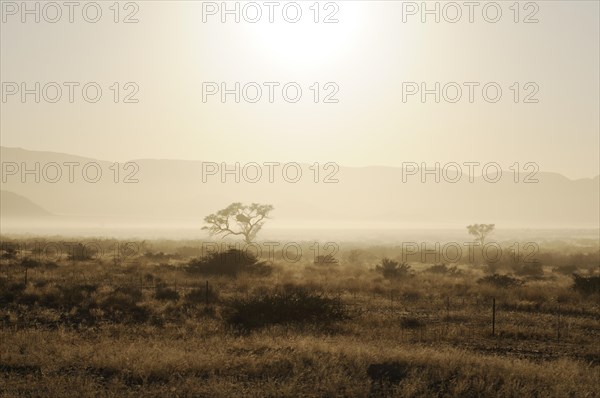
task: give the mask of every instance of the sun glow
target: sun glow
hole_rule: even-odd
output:
[[[302,7],[294,11],[274,13],[273,23],[267,18],[263,18],[258,22],[247,27],[258,52],[270,57],[278,62],[306,67],[315,66],[320,66],[333,61],[343,52],[352,47],[353,42],[361,23],[360,7],[359,3],[337,5],[340,3],[324,2],[307,3],[302,2]],[[297,19],[297,22],[289,22]]]

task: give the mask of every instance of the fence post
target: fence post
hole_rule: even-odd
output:
[[[560,343],[560,304],[558,304],[557,315],[557,343]]]
[[[205,294],[205,302],[207,306],[209,303],[209,282],[207,279],[206,283]]]
[[[495,329],[496,311],[496,301],[494,296],[492,304],[492,336],[495,336]]]

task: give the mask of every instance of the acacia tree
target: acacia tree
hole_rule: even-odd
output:
[[[261,229],[269,214],[275,208],[271,205],[254,203],[250,205],[244,205],[241,203],[237,202],[231,204],[227,207],[205,217],[204,221],[207,225],[201,229],[208,230],[210,235],[222,235],[222,237],[233,235],[238,235],[243,236],[245,243],[250,244],[255,238],[257,234]]]
[[[491,233],[495,229],[495,224],[475,224],[467,226],[468,234],[475,236],[475,241],[479,242],[482,247],[484,246],[487,235]]]

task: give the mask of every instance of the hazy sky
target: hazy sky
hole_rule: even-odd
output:
[[[559,172],[571,178],[590,177],[599,174],[599,69],[599,1],[535,1],[538,8],[520,9],[519,20],[534,12],[539,23],[514,23],[513,1],[501,1],[502,17],[498,23],[485,22],[481,7],[475,8],[471,24],[466,6],[460,22],[435,21],[420,22],[421,14],[407,15],[406,1],[341,1],[327,6],[320,4],[319,23],[314,23],[313,1],[299,3],[303,14],[298,24],[284,21],[281,4],[274,11],[275,23],[268,23],[268,8],[259,2],[263,15],[259,23],[234,22],[232,15],[222,24],[220,14],[203,16],[203,1],[137,1],[136,24],[114,23],[111,2],[101,2],[102,19],[96,24],[83,21],[81,8],[75,10],[73,23],[69,23],[66,7],[58,23],[21,21],[19,12],[14,16],[3,0],[1,35],[1,77],[6,95],[6,82],[26,82],[31,89],[35,82],[80,82],[71,104],[66,86],[58,103],[35,103],[31,94],[23,105],[17,93],[1,104],[1,145],[64,152],[110,160],[146,158],[173,158],[236,162],[263,161],[332,162],[352,166],[380,165],[399,166],[404,162],[494,161],[507,168],[515,162],[537,162],[542,170]],[[256,81],[262,88],[262,98],[256,103],[235,103],[231,94],[223,104],[218,94],[203,102],[203,82],[227,83],[228,88]],[[462,98],[458,103],[435,102],[432,94],[422,103],[418,94],[403,102],[403,82],[425,82],[429,88],[455,81],[462,87]],[[98,103],[88,103],[81,97],[81,85],[96,81],[104,91]],[[498,82],[503,96],[497,103],[486,103],[480,90],[487,82]],[[282,97],[282,85],[295,81],[303,90],[298,103],[287,103]],[[138,85],[137,103],[122,103],[127,81]],[[267,82],[278,82],[273,103],[269,103]],[[113,103],[112,83],[121,82],[119,103]],[[462,82],[476,82],[473,104],[468,101],[469,89]],[[313,83],[320,82],[320,103],[313,103]],[[336,103],[323,103],[323,98],[334,90],[337,84]],[[338,23],[322,23],[335,8]],[[513,100],[515,82],[520,82],[519,103]],[[535,90],[538,103],[522,103]],[[119,19],[136,10],[132,7],[120,10]],[[454,18],[455,10],[445,9],[447,18]],[[254,18],[255,10],[246,8],[248,18]],[[488,9],[487,17],[494,18],[495,9]],[[296,10],[290,7],[287,16],[293,18]],[[254,87],[248,86],[248,95],[254,97]],[[452,86],[448,86],[448,96],[455,96]],[[50,19],[56,10],[47,10]],[[52,86],[46,94],[54,96]]]

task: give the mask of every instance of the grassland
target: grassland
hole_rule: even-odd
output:
[[[245,263],[239,273],[224,275],[196,266],[197,242],[144,242],[143,250],[111,256],[41,256],[21,239],[3,239],[18,248],[3,246],[0,274],[0,397],[271,397],[390,396],[413,397],[600,397],[600,292],[573,289],[573,272],[590,279],[598,275],[598,248],[589,243],[540,252],[535,268],[501,262],[493,267],[476,262],[433,267],[425,262],[410,262],[407,272],[389,275],[376,268],[382,257],[397,258],[398,254],[393,247],[346,248],[337,255],[338,263],[322,263],[308,257],[292,264],[279,258],[261,269]],[[518,284],[504,286],[484,277],[495,274],[510,275]],[[108,247],[119,242],[102,240],[99,245]],[[492,334],[493,301],[497,307]]]

